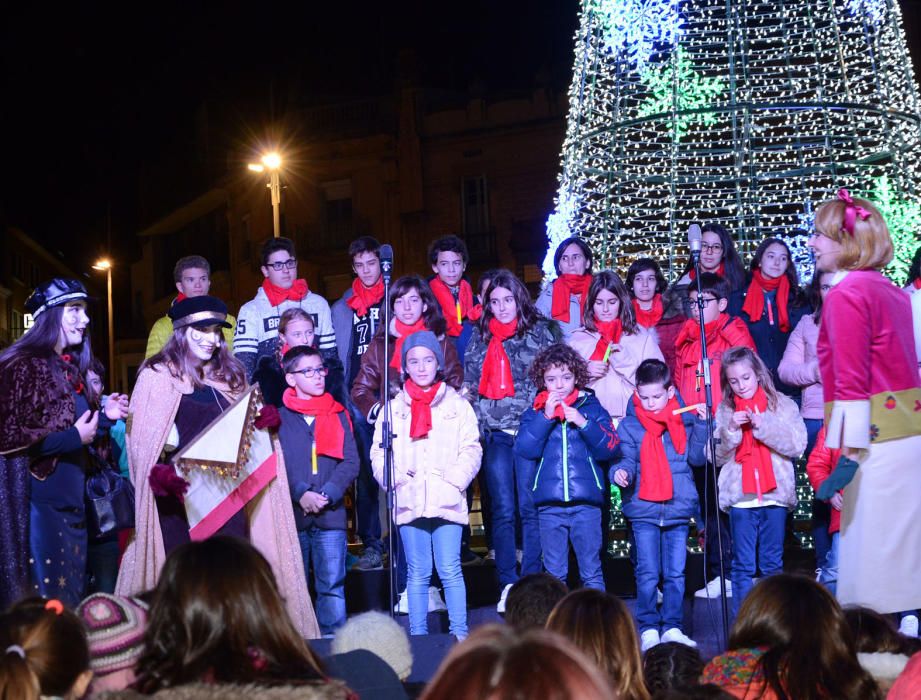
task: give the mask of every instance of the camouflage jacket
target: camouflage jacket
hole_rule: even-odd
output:
[[[479,394],[479,383],[489,341],[484,340],[478,327],[474,329],[465,352],[464,393],[471,402],[480,425],[481,432],[506,429],[517,429],[522,415],[532,404],[536,395],[536,387],[528,375],[530,367],[538,354],[542,349],[558,341],[555,324],[541,317],[522,337],[514,336],[503,343],[510,362],[516,395],[499,400],[487,399]]]

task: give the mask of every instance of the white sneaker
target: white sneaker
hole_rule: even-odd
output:
[[[394,614],[407,615],[409,613],[408,596],[407,592],[405,589],[398,595],[398,600],[394,608]]]
[[[446,605],[438,588],[434,586],[430,586],[428,592],[428,612],[439,612],[447,610]]]
[[[641,652],[645,653],[646,651],[660,643],[660,636],[658,631],[654,629],[649,629],[642,632],[641,637]]]
[[[505,614],[506,608],[506,601],[510,590],[513,584],[507,584],[503,589],[498,602],[496,609],[498,614]]]
[[[517,548],[516,553],[516,559],[519,566],[522,562],[523,556],[523,550]]]
[[[487,552],[485,559],[491,561],[495,561],[495,549],[489,549]]]
[[[661,588],[657,587],[656,591],[657,601],[657,605],[662,605],[664,598],[663,592]]]
[[[678,628],[670,628],[663,633],[661,639],[662,642],[676,642],[687,646],[696,648],[698,646],[696,642],[687,636]]]
[[[919,618],[915,615],[907,615],[901,619],[899,630],[900,634],[908,637],[917,638],[919,637]]]
[[[706,586],[695,592],[695,598],[709,598],[711,599],[718,598],[722,595],[721,594],[720,578],[718,576],[708,582]],[[732,597],[732,588],[730,579],[725,579],[726,593],[726,597]]]

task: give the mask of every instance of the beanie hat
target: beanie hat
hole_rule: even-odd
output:
[[[332,644],[332,653],[337,654],[349,652],[358,649],[368,650],[384,660],[394,671],[401,681],[409,677],[412,670],[413,659],[409,639],[403,627],[389,616],[378,611],[370,611],[349,618],[345,624],[336,631]]]
[[[424,330],[415,332],[406,337],[402,345],[401,364],[404,372],[406,369],[406,358],[409,350],[416,347],[423,347],[433,352],[435,356],[439,371],[444,371],[444,354],[441,345],[433,332],[428,330]]]
[[[133,667],[143,651],[143,638],[147,620],[147,605],[140,600],[103,593],[95,593],[83,600],[77,608],[77,614],[81,619],[87,631],[87,637],[90,653],[90,667],[94,673],[101,675]]]

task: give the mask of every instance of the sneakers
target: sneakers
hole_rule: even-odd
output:
[[[901,619],[899,630],[900,634],[908,637],[917,638],[919,637],[919,618],[915,615],[907,615]]]
[[[698,646],[696,642],[687,636],[678,628],[670,628],[663,633],[661,637],[661,642],[676,642],[691,647],[695,648]]]
[[[662,605],[664,600],[664,595],[662,589],[659,587],[657,587],[656,592],[657,605]]]
[[[505,614],[506,608],[506,602],[508,594],[513,584],[507,584],[503,589],[498,602],[496,609],[498,614]]]
[[[428,593],[428,612],[441,612],[447,610],[446,605],[443,600],[438,588],[430,585]],[[408,595],[407,590],[403,590],[399,595],[398,600],[394,608],[394,614],[409,615]]]
[[[523,550],[517,548],[516,553],[516,559],[518,564],[521,565],[523,558]]]
[[[641,652],[645,653],[647,651],[651,648],[659,644],[661,640],[660,639],[659,632],[655,629],[647,629],[641,633]]]
[[[408,594],[405,589],[398,595],[398,600],[394,608],[394,614],[407,615],[409,614]]]
[[[698,598],[711,598],[709,599],[719,598],[721,594],[720,578],[718,576],[708,582],[706,586],[695,592],[695,597]],[[726,591],[726,597],[732,597],[732,588],[730,579],[725,579]]]
[[[360,556],[354,566],[355,569],[367,571],[368,570],[382,569],[382,557],[381,552],[373,548],[366,548]]]
[[[490,548],[487,552],[485,559],[488,561],[495,561],[495,550]]]

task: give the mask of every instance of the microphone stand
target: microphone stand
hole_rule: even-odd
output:
[[[391,311],[390,294],[391,270],[385,270],[383,275],[385,288],[382,308],[383,314],[384,360],[382,384],[382,405],[379,415],[382,439],[380,445],[384,453],[384,480],[387,496],[387,508],[390,520],[388,531],[389,569],[388,573],[389,609],[391,617],[395,617],[397,577],[397,553],[395,548],[396,504],[394,489],[393,450],[393,434],[391,430],[390,368],[389,349],[389,330]]]
[[[715,443],[713,427],[713,404],[710,359],[709,361],[705,330],[704,313],[705,305],[702,294],[700,259],[700,251],[691,250],[691,256],[694,267],[697,291],[698,320],[700,328],[701,358],[701,370],[696,373],[699,378],[703,378],[705,395],[707,435],[710,458],[705,466],[705,486],[704,491],[705,505],[710,493],[709,483],[716,484]],[[729,630],[729,619],[721,529],[719,525],[719,505],[717,501],[716,508],[716,526],[718,553],[721,600],[721,611],[724,640],[724,646],[728,644]],[[706,571],[707,551],[712,545],[705,529],[704,565]],[[708,517],[704,504],[704,518]]]

